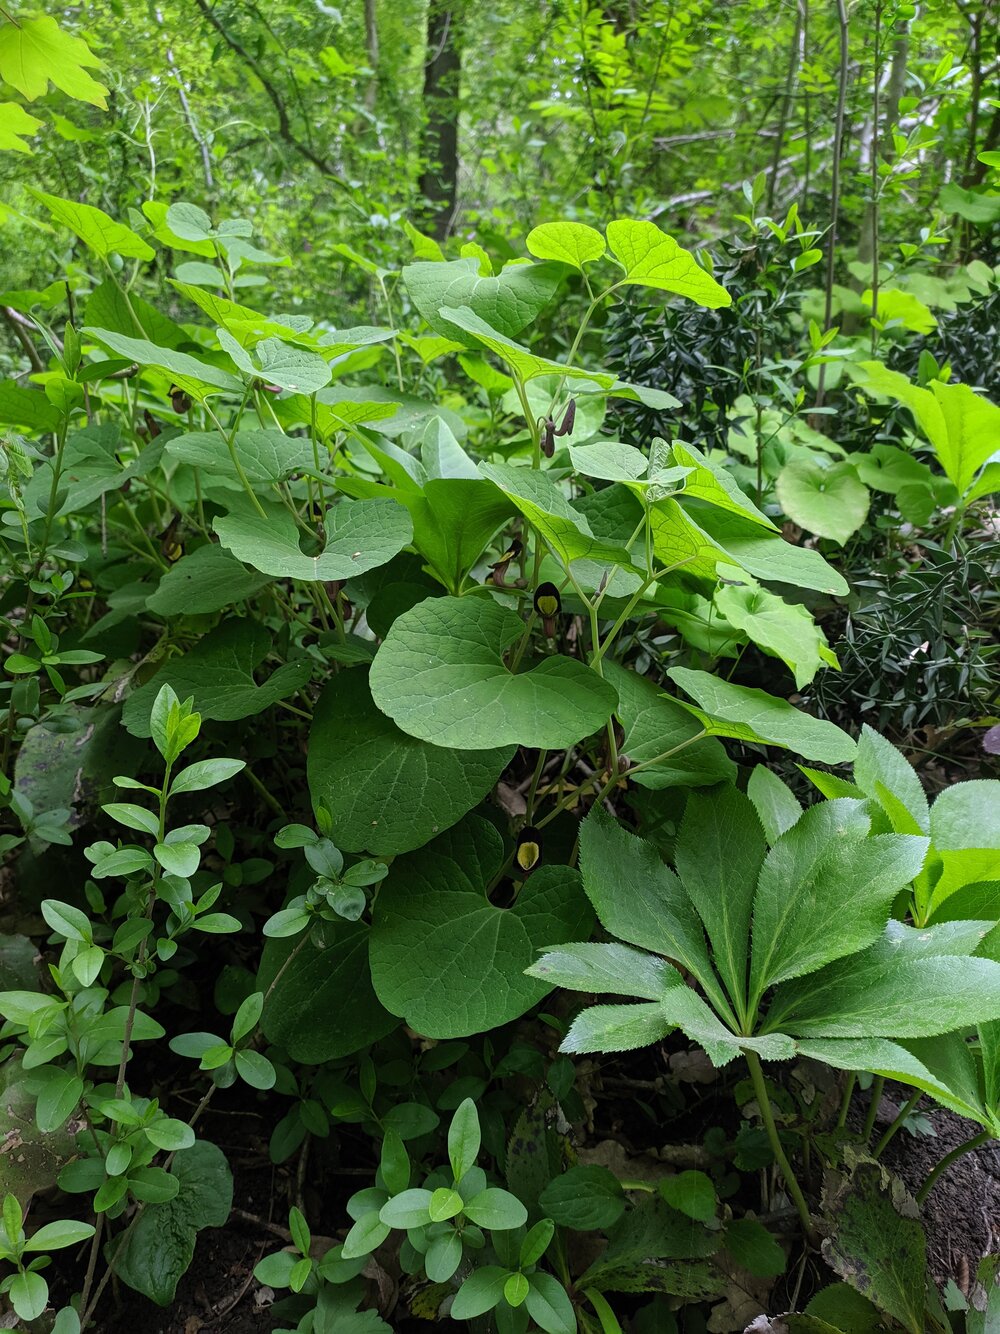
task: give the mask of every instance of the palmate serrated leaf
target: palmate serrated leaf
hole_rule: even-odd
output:
[[[547,657],[530,670],[511,674],[501,657],[524,633],[524,622],[513,612],[486,598],[427,598],[396,619],[377,654],[369,677],[374,702],[407,733],[437,745],[482,751],[513,743],[562,749],[599,729],[609,718],[617,700],[614,689],[582,662],[558,655]]]
[[[624,829],[599,806],[595,806],[580,829],[580,865],[585,889],[604,928],[619,939],[674,960],[694,975],[709,996],[723,1011],[727,1008],[725,998],[709,959],[701,923],[677,876],[662,862],[654,846]]]
[[[0,103],[0,151],[13,151],[29,154],[33,151],[27,141],[27,137],[34,136],[44,123],[27,113],[18,103]]]
[[[701,306],[714,309],[731,305],[732,298],[707,271],[699,266],[694,257],[652,222],[630,219],[620,219],[609,223],[606,230],[609,247],[624,269],[626,275],[617,281],[624,284],[647,286],[685,296]]]
[[[682,985],[682,976],[663,959],[618,943],[578,943],[547,950],[527,971],[529,975],[561,987],[593,994],[610,994],[658,1001],[667,987]]]
[[[560,1045],[560,1051],[572,1054],[600,1052],[605,1053],[633,1050],[654,1045],[672,1032],[676,1026],[667,1021],[658,1003],[642,1004],[600,1005],[586,1008],[575,1018]]]
[[[675,864],[685,890],[701,918],[712,945],[715,964],[733,1000],[745,995],[751,912],[757,881],[766,851],[764,833],[750,800],[729,784],[708,794],[692,793],[687,802],[676,845]]]
[[[684,705],[700,720],[710,734],[783,747],[806,757],[832,764],[852,761],[856,753],[856,744],[843,730],[826,720],[812,717],[782,700],[755,688],[735,685],[709,673],[687,668],[671,668],[667,673],[671,680],[697,701],[699,707]]]
[[[912,1040],[905,1045],[884,1039],[853,1039],[819,1038],[799,1040],[796,1045],[799,1054],[843,1070],[877,1074],[925,1091],[939,1102],[962,1116],[985,1124],[986,1109],[979,1089],[975,1060],[964,1034],[949,1034],[934,1038]]]
[[[755,1003],[769,985],[812,972],[835,959],[854,954],[874,943],[884,931],[895,896],[920,872],[929,842],[923,837],[887,834],[868,838],[870,819],[862,803],[837,798],[811,807],[772,847],[761,870],[754,902],[751,998]]]
[[[876,947],[861,954],[837,960],[815,973],[778,986],[768,1012],[768,1027],[779,1026],[798,1038],[924,1038],[1000,1018],[1000,965],[990,960],[965,957],[957,968],[953,957],[924,957],[889,959]]]
[[[52,16],[43,15],[29,18],[23,16],[0,25],[0,78],[15,88],[30,102],[47,93],[49,81],[70,97],[107,110],[107,88],[87,74],[87,68],[99,68],[102,62],[91,52],[84,39],[61,30]]]
[[[747,786],[747,795],[753,804],[770,844],[775,843],[779,837],[795,824],[802,815],[802,806],[786,783],[764,765],[756,765],[752,771]]]
[[[327,810],[335,843],[344,850],[357,852],[371,850],[391,855],[414,850],[459,820],[489,792],[514,754],[513,746],[481,750],[459,750],[430,744],[401,731],[372,701],[365,670],[342,671],[319,699],[314,711],[308,755],[308,776],[313,805]]]
[[[897,748],[866,724],[862,728],[854,770],[854,779],[863,792],[884,808],[895,832],[911,834],[930,834],[930,818],[928,802],[919,778],[911,765]]]
[[[763,1060],[788,1060],[795,1056],[795,1044],[789,1036],[775,1032],[759,1036],[738,1035],[721,1021],[709,1006],[694,990],[686,986],[669,989],[659,1002],[665,1018],[703,1048],[714,1065],[720,1068],[738,1057],[744,1049],[755,1052]]]
[[[550,985],[525,975],[539,948],[588,934],[593,919],[576,872],[567,867],[542,865],[524,884],[511,908],[497,908],[486,893],[504,863],[504,848],[497,830],[480,816],[471,815],[428,846],[395,861],[376,899],[371,945],[372,976],[380,1001],[417,1031],[433,1037],[458,1037],[490,1029],[519,1016],[549,992]]]
[[[955,784],[941,792],[930,810],[930,829],[932,845],[942,864],[941,873],[933,889],[932,906],[936,910],[954,892],[967,884],[1000,880],[1000,780],[979,779]]]
[[[328,509],[324,522],[325,543],[318,555],[305,555],[300,546],[301,531],[290,513],[282,507],[268,506],[264,516],[244,500],[234,501],[229,513],[215,519],[213,526],[220,541],[237,559],[267,575],[312,582],[347,580],[389,562],[412,538],[412,526],[405,508],[388,499],[342,501]]]

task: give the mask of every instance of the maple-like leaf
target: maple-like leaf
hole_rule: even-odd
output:
[[[50,82],[74,99],[107,109],[106,88],[87,73],[87,68],[97,68],[102,64],[83,39],[63,31],[51,16],[44,16],[0,23],[0,77],[31,102],[46,93]]]
[[[0,150],[29,153],[33,151],[23,136],[30,136],[35,134],[43,123],[15,103],[0,103]]]

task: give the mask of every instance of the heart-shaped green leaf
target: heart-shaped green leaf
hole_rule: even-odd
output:
[[[617,701],[616,691],[584,663],[555,654],[520,674],[511,673],[502,658],[524,632],[525,626],[517,614],[484,597],[428,598],[396,619],[371,668],[370,683],[374,702],[407,733],[440,746],[485,750],[512,744],[561,749],[576,743],[606,723]]]
[[[380,1000],[418,1032],[435,1037],[457,1037],[491,1029],[522,1014],[551,990],[548,984],[524,975],[540,948],[588,935],[593,919],[576,871],[564,866],[540,867],[524,884],[511,908],[498,908],[486,894],[504,859],[503,843],[497,830],[483,818],[472,815],[430,845],[395,862],[377,897],[371,943],[372,977]]]
[[[454,327],[440,316],[441,308],[467,307],[501,334],[513,336],[530,324],[554,295],[559,280],[558,271],[546,265],[520,264],[507,265],[498,276],[482,275],[478,258],[472,256],[449,262],[418,262],[407,266],[402,270],[403,281],[414,304],[425,321],[438,333],[452,339],[456,337]]]
[[[313,803],[326,808],[332,823],[332,838],[342,850],[396,854],[416,849],[458,821],[488,793],[514,755],[513,746],[489,750],[455,750],[429,744],[403,732],[373,704],[364,669],[342,672],[320,698],[314,712],[308,751],[308,776]]]
[[[255,621],[234,619],[223,623],[198,642],[188,653],[169,660],[152,679],[127,698],[123,713],[123,725],[133,736],[150,736],[150,713],[156,696],[163,685],[170,684],[181,700],[193,695],[195,709],[206,719],[231,721],[258,714],[304,685],[312,672],[309,663],[302,659],[279,666],[262,685],[257,683],[253,674],[273,647],[270,629]]]
[[[214,528],[222,544],[240,560],[268,575],[310,581],[335,581],[348,579],[386,563],[412,539],[412,526],[406,510],[392,500],[343,501],[327,511],[324,527],[326,538],[322,551],[316,555],[304,555],[299,543],[299,530],[292,515],[284,508],[269,507],[264,517],[247,503],[235,503],[230,513],[214,520]]]

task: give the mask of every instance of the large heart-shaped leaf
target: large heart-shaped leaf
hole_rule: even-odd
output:
[[[195,709],[206,719],[232,721],[258,714],[277,701],[292,694],[309,680],[311,665],[303,659],[282,664],[260,685],[253,675],[273,647],[270,629],[255,621],[234,619],[224,622],[197,643],[188,653],[167,661],[154,678],[128,697],[123,710],[123,724],[133,736],[150,736],[150,713],[157,694],[164,684],[171,685],[181,700],[193,695]]]
[[[626,275],[618,281],[623,284],[647,286],[682,295],[707,308],[725,307],[732,304],[732,297],[706,270],[700,267],[693,256],[652,222],[630,219],[618,219],[608,224],[606,231],[609,247],[624,269]]]
[[[210,543],[184,556],[163,575],[156,589],[146,601],[147,608],[160,616],[178,616],[207,613],[231,606],[251,597],[269,582],[269,578],[247,568],[227,551],[216,544]]]
[[[231,444],[247,479],[252,485],[266,486],[277,482],[302,469],[310,469],[315,465],[310,440],[288,436],[276,430],[241,430],[236,433]],[[209,477],[232,489],[242,490],[243,486],[232,460],[232,452],[218,432],[192,432],[174,438],[167,443],[166,452],[176,459],[200,470]]]
[[[452,308],[464,305],[502,334],[513,336],[530,324],[554,295],[559,279],[559,271],[547,265],[521,264],[506,265],[498,276],[482,275],[477,257],[468,257],[444,263],[432,261],[414,263],[403,268],[402,275],[409,295],[424,320],[438,333],[451,339],[455,339],[455,328],[439,314],[442,307]]]
[[[504,846],[497,830],[480,816],[471,815],[432,844],[395,862],[377,898],[371,942],[372,976],[380,1001],[417,1031],[430,1037],[451,1038],[492,1029],[524,1013],[550,990],[549,984],[524,976],[540,948],[589,935],[593,919],[577,872],[565,866],[541,866],[524,884],[511,908],[495,907],[487,894],[504,861]]]
[[[191,1147],[177,1151],[171,1173],[180,1180],[180,1190],[168,1203],[148,1205],[114,1241],[111,1248],[111,1268],[124,1282],[162,1306],[168,1306],[174,1299],[177,1284],[189,1267],[193,1256],[198,1230],[207,1227],[222,1227],[227,1223],[232,1206],[233,1179],[225,1156],[217,1146],[207,1141],[197,1141]]]
[[[799,457],[792,459],[779,473],[776,483],[777,494],[784,513],[800,527],[817,536],[834,540],[842,544],[863,525],[868,512],[870,497],[866,486],[860,481],[852,464],[845,461],[826,466],[814,459]]]
[[[606,723],[618,699],[614,689],[584,663],[557,654],[516,675],[503,662],[503,654],[524,634],[524,624],[516,614],[485,597],[429,598],[396,619],[371,668],[370,684],[374,702],[406,732],[436,745],[481,750],[512,744],[561,749],[573,745]]]
[[[369,1046],[395,1029],[399,1020],[385,1010],[373,991],[369,961],[370,928],[363,922],[341,921],[324,925],[325,942],[321,947],[309,942],[277,977],[298,943],[298,938],[271,938],[265,946],[257,979],[258,988],[266,992],[274,984],[260,1021],[266,1038],[284,1048],[294,1060],[310,1064],[340,1059]]]
[[[597,230],[585,224],[569,220],[538,225],[528,235],[525,243],[529,252],[538,259],[554,261],[572,266],[582,272],[584,265],[600,259],[606,252],[605,240]]]
[[[488,750],[460,751],[432,745],[402,732],[372,701],[365,670],[342,671],[317,702],[310,733],[308,763],[309,786],[314,806],[324,806],[330,817],[334,842],[342,849],[357,852],[366,850],[386,855],[412,851],[458,821],[487,794],[513,756],[514,746]]]
[[[828,647],[825,636],[805,607],[800,604],[790,604],[749,579],[744,583],[726,583],[716,590],[713,604],[728,624],[741,631],[765,652],[783,660],[793,672],[797,689],[801,689],[812,681],[822,664],[837,665],[837,660]]]
[[[699,707],[684,704],[701,721],[708,734],[784,747],[808,758],[832,764],[852,761],[856,753],[856,743],[834,723],[808,715],[782,700],[757,689],[733,684],[706,672],[679,667],[668,670],[667,675],[688,694],[696,700]]]
[[[341,489],[349,494],[391,496],[409,511],[413,527],[413,544],[446,589],[458,595],[467,575],[499,528],[514,515],[514,508],[494,485],[481,478],[434,478],[419,486],[402,470],[397,470],[398,485],[391,489],[365,479],[349,477],[340,479]],[[411,464],[421,467],[418,460],[411,458]]]
[[[305,555],[299,543],[300,532],[292,515],[284,508],[268,507],[264,517],[247,503],[235,504],[231,512],[213,521],[220,542],[240,560],[268,575],[310,581],[343,581],[386,563],[407,545],[412,536],[412,526],[406,510],[392,500],[343,501],[327,511],[324,525],[325,543],[318,555]]]

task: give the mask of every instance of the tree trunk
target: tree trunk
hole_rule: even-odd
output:
[[[427,46],[424,82],[424,126],[421,153],[424,165],[420,181],[420,188],[426,202],[426,226],[439,241],[446,236],[452,221],[457,200],[459,100],[461,65],[459,42],[459,5],[452,0],[429,0],[427,15]]]
[[[367,59],[372,72],[365,96],[365,107],[370,112],[374,111],[377,99],[379,72],[379,41],[377,21],[376,0],[364,0]]]

